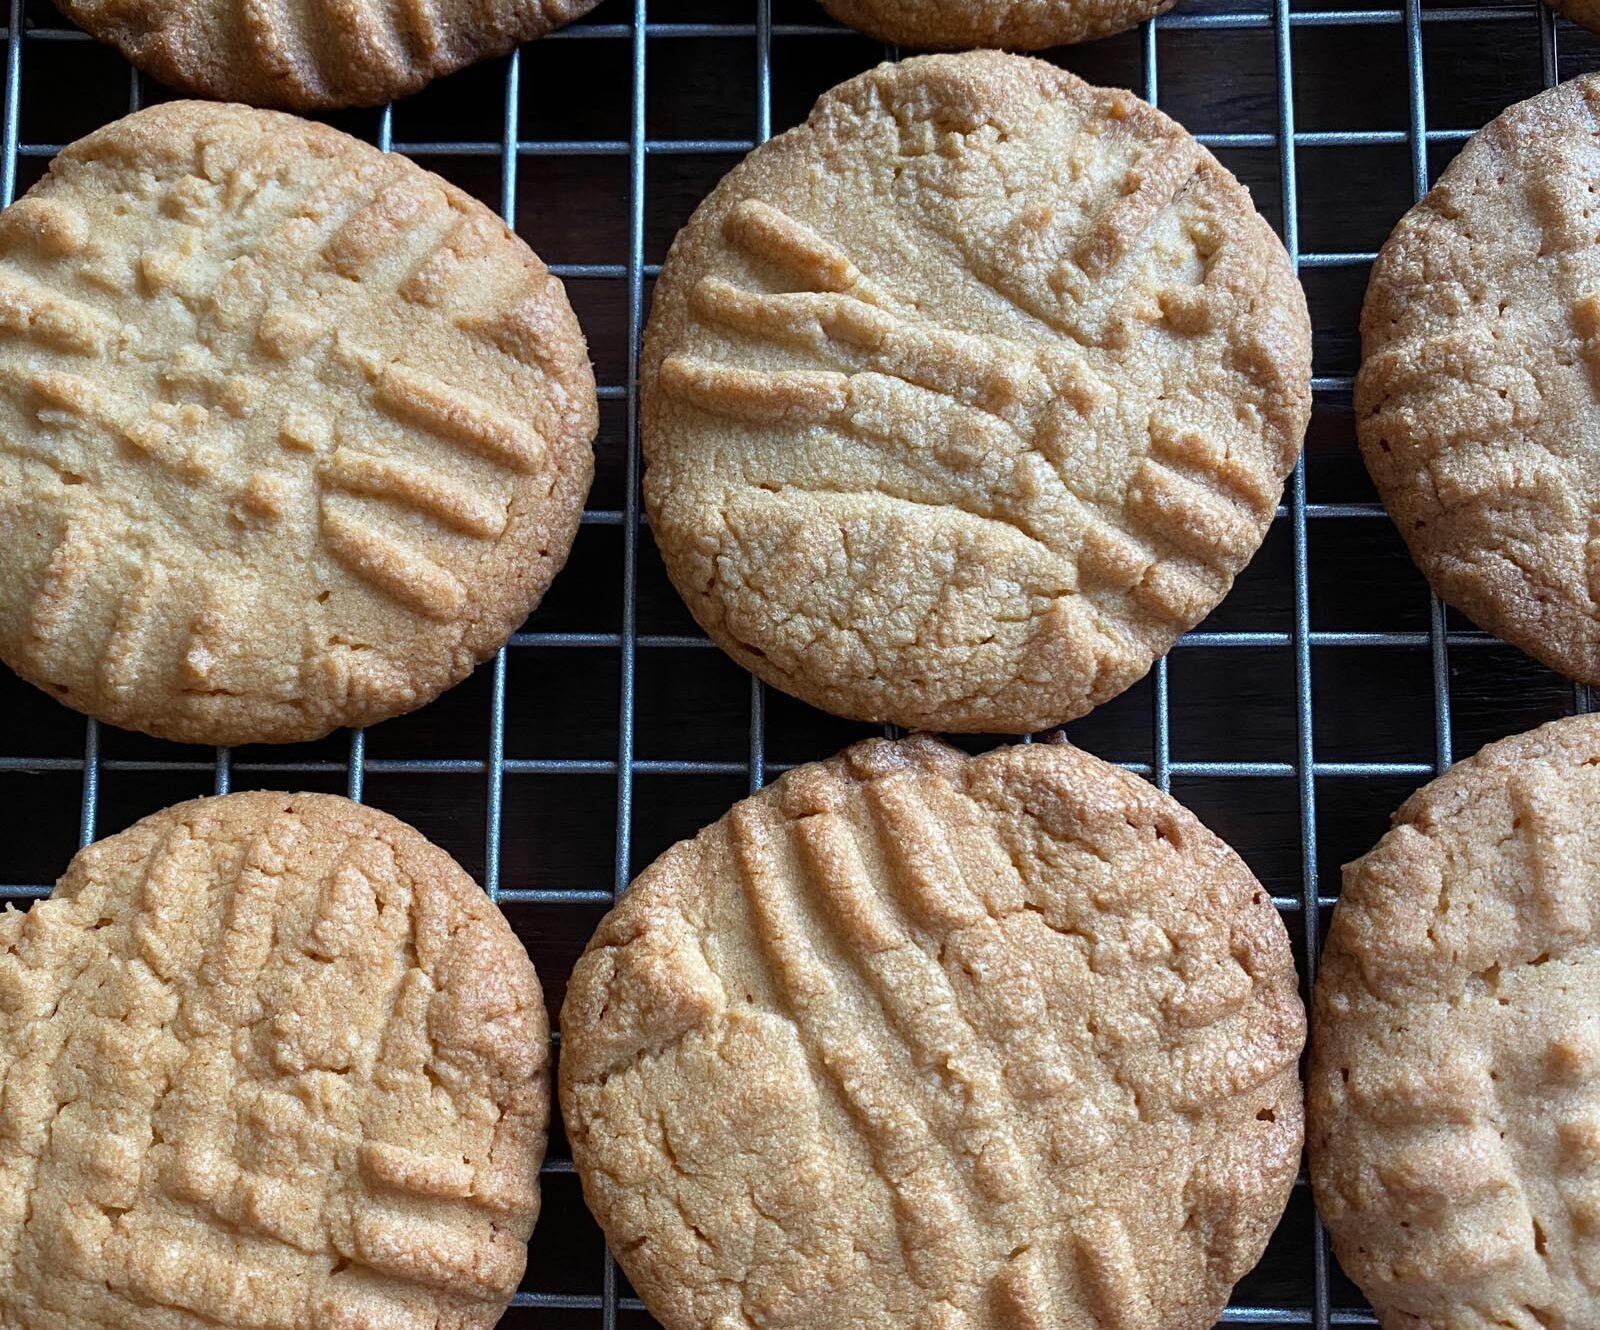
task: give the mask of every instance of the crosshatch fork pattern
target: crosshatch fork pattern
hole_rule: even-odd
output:
[[[814,92],[884,53],[828,22],[805,0],[609,0],[591,18],[520,53],[457,77],[493,108],[498,133],[445,138],[390,106],[360,124],[381,147],[410,152],[435,170],[480,166],[477,191],[531,237],[522,175],[549,162],[615,170],[616,258],[572,263],[535,241],[569,285],[602,369],[601,402],[615,417],[613,496],[584,515],[585,532],[611,540],[609,562],[581,543],[564,578],[615,597],[615,621],[571,627],[542,609],[462,693],[481,732],[482,750],[470,758],[409,752],[356,732],[319,745],[232,754],[126,742],[91,722],[74,721],[70,751],[37,736],[64,732],[54,704],[17,686],[0,697],[0,836],[9,847],[33,833],[32,815],[72,800],[80,845],[179,795],[259,786],[330,788],[385,804],[464,858],[533,949],[556,1009],[567,966],[601,912],[663,841],[690,834],[734,796],[862,731],[801,713],[751,680],[708,719],[684,713],[681,731],[726,730],[719,757],[644,756],[646,732],[675,732],[676,705],[654,681],[717,673],[721,654],[674,613],[670,592],[652,571],[639,497],[637,354],[659,247],[653,238],[663,163],[711,161],[709,178],[801,113],[774,90],[785,50],[850,52]],[[1257,52],[1270,85],[1263,105],[1190,127],[1219,154],[1269,163],[1251,184],[1308,284],[1318,334],[1333,330],[1334,351],[1319,343],[1309,455],[1293,474],[1253,593],[1186,636],[1142,686],[1070,730],[1078,741],[1188,799],[1267,879],[1295,941],[1307,982],[1338,879],[1328,859],[1364,848],[1402,794],[1486,739],[1589,704],[1587,691],[1556,682],[1424,597],[1372,494],[1355,481],[1348,425],[1353,309],[1318,278],[1353,277],[1356,293],[1383,232],[1478,125],[1430,118],[1430,55],[1468,29],[1505,64],[1536,63],[1497,106],[1600,63],[1591,40],[1527,1],[1446,6],[1403,0],[1384,8],[1338,8],[1326,0],[1191,0],[1128,36],[1059,56],[1098,81],[1120,81],[1188,121],[1170,95],[1192,68],[1161,52],[1175,38],[1225,87],[1235,53]],[[561,1280],[541,1249],[568,1251],[564,1227],[585,1224],[559,1135],[545,1170],[547,1203],[525,1283],[506,1324],[548,1327],[651,1324],[596,1237]],[[1244,1280],[1224,1324],[1373,1325],[1373,1318],[1334,1267],[1302,1184],[1258,1278]],[[27,71],[108,67],[95,46],[43,7],[9,0],[0,165],[0,201],[9,202],[62,143],[27,129]],[[557,678],[577,677],[597,655],[615,664],[605,752],[519,756],[515,723],[562,707],[562,696],[519,686],[521,660],[553,659]],[[526,136],[533,66],[570,42],[615,53],[616,85],[583,90],[618,105],[608,137]],[[1385,57],[1375,75],[1356,62],[1331,104],[1360,123],[1371,77],[1387,79],[1404,123],[1355,129],[1299,127],[1307,108],[1303,43],[1326,34]],[[730,83],[716,127],[743,125],[727,138],[651,133],[661,108],[653,99],[690,52],[734,46],[754,62]],[[1420,718],[1411,745],[1345,743],[1339,727],[1351,714],[1336,661],[1397,660],[1388,718]],[[1349,564],[1418,598],[1419,612],[1395,627],[1330,626],[1319,608],[1339,593],[1320,573],[1344,569],[1344,538],[1367,554]],[[1376,220],[1349,249],[1331,246],[1312,206],[1326,162],[1357,159]],[[559,838],[604,835],[612,849],[583,872],[547,881],[525,865],[556,861]],[[579,783],[602,788],[585,828],[544,812]],[[23,902],[47,892],[51,871],[17,872],[0,862],[0,895]],[[1279,788],[1287,798],[1252,846],[1253,793]],[[1235,661],[1269,663],[1271,686],[1231,688]],[[1277,744],[1254,733],[1250,708],[1282,705]],[[582,295],[621,290],[610,321],[590,322]],[[158,91],[119,65],[130,109]],[[521,782],[548,793],[524,814],[507,808]],[[1349,819],[1338,811],[1350,789],[1375,791]],[[1103,48],[1132,57],[1110,74],[1094,62]],[[1214,692],[1212,724],[1186,699]],[[781,728],[811,737],[777,753]],[[129,801],[106,792],[127,785],[150,791]],[[664,818],[644,805],[674,791]],[[712,793],[678,799],[701,781]]]

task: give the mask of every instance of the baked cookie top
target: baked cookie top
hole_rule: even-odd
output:
[[[755,150],[722,181],[675,240],[655,291],[642,368],[646,504],[669,574],[704,629],[740,663],[771,684],[838,715],[928,729],[1028,732],[1080,715],[1128,686],[1220,600],[1262,539],[1300,445],[1309,410],[1310,335],[1305,304],[1283,249],[1236,180],[1174,122],[1126,92],[1099,89],[1039,60],[985,51],[888,63],[823,95],[807,122]]]
[[[1065,745],[1015,746],[972,759],[929,738],[863,743],[828,761],[800,767],[660,858],[634,882],[576,964],[562,1013],[561,1099],[566,1129],[588,1201],[629,1279],[666,1330],[706,1330],[754,1324],[813,1330],[848,1325],[976,1330],[1068,1324],[1208,1330],[1237,1278],[1257,1260],[1291,1190],[1303,1137],[1297,1059],[1305,1025],[1286,933],[1270,899],[1237,856],[1176,802],[1135,777]]]
[[[559,281],[486,207],[416,165],[325,127],[277,113],[195,102],[164,104],[121,120],[70,146],[0,224],[0,660],[65,702],[104,720],[171,739],[218,744],[306,739],[417,707],[463,677],[523,622],[568,554],[590,479],[598,406],[584,342]]]
[[[160,0],[56,0],[67,18],[100,40],[115,46],[131,63],[171,87],[191,95],[302,111],[377,104],[414,92],[432,80],[488,57],[501,55],[588,12],[599,0],[341,0],[337,3],[307,4],[284,0],[187,0],[179,5]]]
[[[1439,595],[1484,627],[1570,677],[1600,683],[1600,397],[1600,215],[1591,186],[1600,171],[1600,77],[1588,74],[1508,109],[1470,140],[1425,198],[1400,221],[1374,266],[1361,319],[1363,355],[1355,396],[1361,450],[1382,498],[1419,566]]]
[[[178,804],[78,853],[49,899],[0,914],[0,1053],[6,1110],[0,1117],[0,1322],[11,1330],[104,1326],[135,1330],[201,1330],[221,1324],[268,1330],[468,1330],[493,1326],[518,1284],[535,1216],[549,1105],[547,1019],[533,965],[501,915],[451,858],[394,818],[334,796],[246,793]]]
[[[1346,868],[1316,987],[1308,1094],[1308,1131],[1316,1200],[1342,1265],[1371,1301],[1387,1330],[1486,1330],[1507,1326],[1592,1325],[1600,1266],[1600,1014],[1595,998],[1600,956],[1596,943],[1595,867],[1600,861],[1600,717],[1562,720],[1489,746],[1410,797],[1374,850]]]
[[[1119,32],[1170,9],[1175,0],[820,0],[831,16],[884,42],[925,50],[956,50],[986,47],[1032,50],[1095,39]]]

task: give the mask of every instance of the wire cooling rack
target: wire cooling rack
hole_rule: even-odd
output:
[[[651,284],[673,231],[739,154],[802,117],[819,91],[893,53],[833,26],[808,0],[608,0],[585,22],[382,110],[332,118],[385,148],[406,151],[498,207],[566,280],[595,357],[603,406],[597,479],[571,563],[524,630],[471,680],[416,715],[310,746],[205,752],[98,727],[0,672],[0,897],[41,896],[74,849],[178,798],[255,786],[334,789],[390,808],[456,855],[499,902],[535,957],[555,1012],[572,962],[613,896],[657,853],[784,768],[829,753],[865,731],[766,692],[709,646],[668,586],[639,511],[636,368]],[[1347,9],[1325,0],[1189,0],[1159,22],[1053,57],[1097,82],[1127,85],[1180,118],[1247,183],[1303,275],[1316,324],[1316,408],[1307,448],[1265,547],[1224,604],[1141,684],[1068,730],[1076,741],[1172,790],[1240,850],[1275,895],[1308,983],[1341,863],[1371,845],[1393,807],[1416,785],[1484,742],[1588,705],[1587,695],[1458,620],[1431,599],[1369,488],[1354,449],[1349,402],[1359,298],[1376,246],[1461,142],[1507,104],[1600,63],[1592,38],[1528,3]],[[65,142],[161,94],[37,0],[10,0],[5,56],[0,199],[9,203]],[[506,1324],[559,1328],[651,1325],[587,1215],[557,1126],[527,1276]],[[1302,1180],[1260,1267],[1238,1285],[1225,1324],[1374,1325],[1358,1293],[1333,1266]]]

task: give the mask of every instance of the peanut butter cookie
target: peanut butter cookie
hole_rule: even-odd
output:
[[[1122,31],[1169,10],[1176,0],[820,0],[824,8],[836,19],[882,41],[923,50],[960,50],[984,47],[1033,50],[1096,39]]]
[[[1314,1193],[1342,1265],[1371,1301],[1385,1330],[1577,1327],[1594,1324],[1600,1261],[1600,971],[1595,883],[1600,862],[1600,718],[1583,715],[1493,744],[1414,794],[1397,812],[1392,828],[1365,857],[1346,867],[1316,989],[1307,1109]]]
[[[488,208],[418,166],[323,126],[243,106],[169,102],[118,121],[66,149],[25,197],[0,216],[0,660],[65,703],[109,722],[175,740],[212,744],[303,740],[412,709],[430,700],[496,651],[536,604],[570,550],[592,472],[597,403],[585,346],[561,284]]]
[[[416,91],[432,80],[478,61],[508,53],[520,43],[541,36],[587,13],[599,0],[348,0],[311,4],[273,0],[55,0],[65,16],[95,37],[116,47],[132,64],[173,88],[192,95],[302,111],[378,104]]]
[[[178,804],[80,852],[48,900],[0,915],[0,1056],[6,1104],[0,1119],[0,1323],[10,1330],[208,1330],[221,1324],[265,1330],[488,1330],[518,1286],[537,1209],[548,1112],[548,1028],[540,989],[528,957],[498,911],[450,858],[395,818],[333,796],[248,793]]]
[[[771,684],[838,715],[928,729],[1026,733],[1081,715],[1127,687],[1221,599],[1263,538],[1301,444],[1309,410],[1310,332],[1305,303],[1283,249],[1239,183],[1179,126],[1128,93],[1096,88],[1040,60],[985,51],[886,64],[823,95],[806,123],[760,147],[722,181],[675,240],[656,289],[642,366],[645,502],[668,571],[699,623],[733,658]]]
[[[1363,358],[1354,395],[1362,453],[1386,507],[1435,592],[1486,629],[1575,680],[1600,684],[1600,243],[1600,214],[1593,185],[1600,170],[1600,76],[1586,75],[1510,108],[1469,141],[1424,199],[1401,220],[1374,265],[1361,320]]]
[[[568,1136],[588,1201],[629,1279],[666,1330],[890,1328],[986,1330],[1087,1325],[1209,1330],[1235,1281],[1257,1260],[1293,1186],[1303,1134],[1297,1063],[1305,1026],[1286,932],[1270,900],[1239,858],[1176,802],[1130,774],[1065,745],[1015,746],[972,759],[929,738],[868,742],[790,773],[648,867],[602,924],[574,971],[562,1014],[561,1099]]]

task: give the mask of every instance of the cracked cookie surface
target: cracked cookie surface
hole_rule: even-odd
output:
[[[5,1110],[0,1117],[0,1325],[7,1330],[201,1330],[221,1324],[276,1330],[488,1330],[519,1283],[537,1209],[549,1105],[547,1020],[534,967],[499,911],[445,853],[393,817],[333,796],[245,793],[178,804],[78,853],[49,899],[0,915],[0,1048]]]
[[[592,472],[597,403],[585,345],[560,283],[490,210],[430,172],[321,125],[242,107],[180,101],[131,115],[68,147],[0,223],[0,660],[65,703],[112,723],[180,741],[215,744],[304,740],[420,707],[494,653],[537,603],[571,548]]]
[[[1078,716],[1127,687],[1219,601],[1262,540],[1301,442],[1309,410],[1309,321],[1285,253],[1238,183],[1178,125],[1127,93],[1095,88],[1041,61],[984,51],[886,64],[823,95],[806,123],[758,148],[724,179],[676,238],[655,291],[642,362],[644,491],[653,533],[674,583],[709,636],[763,680],[837,715],[927,729],[1027,733]]]
[[[132,64],[169,86],[190,95],[298,110],[375,105],[410,94],[434,79],[483,59],[508,53],[520,43],[541,36],[587,13],[599,0],[188,0],[180,5],[157,0],[55,0],[62,13],[93,36],[116,47]]]
[[[566,1129],[588,1201],[629,1279],[666,1330],[837,1329],[971,1330],[1074,1325],[1207,1330],[1235,1282],[1258,1258],[1291,1190],[1303,1136],[1297,1063],[1305,1028],[1287,936],[1271,900],[1237,856],[1176,802],[1130,774],[1062,744],[1021,745],[972,759],[929,738],[861,743],[831,760],[796,769],[648,867],[603,922],[574,971],[562,1013],[561,1099]]]
[[[1597,975],[1595,870],[1600,849],[1600,718],[1583,715],[1492,744],[1410,797],[1373,851],[1346,867],[1315,990],[1307,1107],[1312,1182],[1341,1264],[1371,1301],[1385,1329],[1534,1330],[1592,1325],[1600,1279],[1600,1006],[1595,999]]]
[[[1484,628],[1573,679],[1600,683],[1600,248],[1600,215],[1594,183],[1600,171],[1600,76],[1585,75],[1510,108],[1473,136],[1426,196],[1399,223],[1375,263],[1362,312],[1362,359],[1354,397],[1363,457],[1386,507],[1433,590]]]
[[[921,50],[957,50],[995,47],[1016,50],[1033,50],[1096,39],[1125,30],[1170,9],[1175,0],[819,0],[834,18],[884,42]]]

